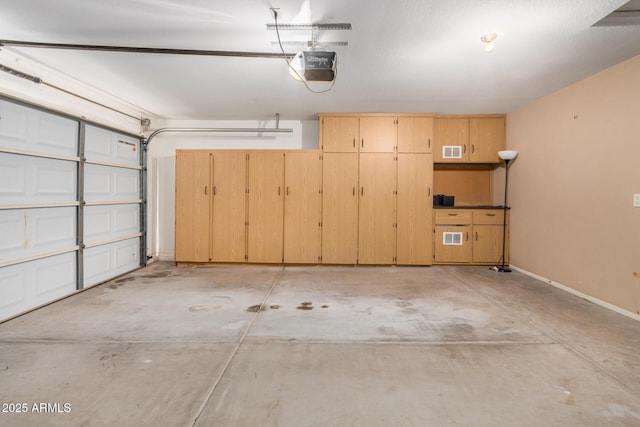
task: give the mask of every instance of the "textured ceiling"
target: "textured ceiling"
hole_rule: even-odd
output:
[[[283,119],[312,119],[320,111],[416,111],[446,113],[504,113],[640,53],[640,26],[592,27],[599,20],[625,4],[625,0],[247,0],[55,0],[0,0],[0,39],[51,42],[173,48],[277,52],[275,31],[267,31],[266,24],[274,23],[269,7],[279,7],[280,23],[350,22],[352,31],[318,32],[318,41],[347,41],[349,46],[331,48],[338,53],[338,77],[331,92],[315,95],[289,76],[284,59],[208,57],[77,51],[4,47],[128,101],[161,117],[176,119],[270,119],[278,111]],[[479,36],[489,32],[498,33],[494,53],[485,53]],[[309,31],[281,31],[282,41],[307,41],[311,35]],[[319,90],[327,84],[314,84]]]

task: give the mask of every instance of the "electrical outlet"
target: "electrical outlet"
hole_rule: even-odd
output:
[[[635,207],[640,207],[640,194],[634,194],[633,205]]]

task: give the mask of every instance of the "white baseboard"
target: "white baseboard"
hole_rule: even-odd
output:
[[[562,290],[601,306],[638,321],[640,321],[640,315],[621,308],[612,304],[576,290],[565,285],[556,282],[544,277],[528,271],[513,265],[509,266],[514,270],[520,272],[526,275]]]

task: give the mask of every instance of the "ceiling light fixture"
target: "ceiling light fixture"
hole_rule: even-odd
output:
[[[480,37],[481,42],[485,44],[485,52],[490,53],[494,50],[494,48],[493,41],[497,38],[497,34],[495,33],[487,33]]]

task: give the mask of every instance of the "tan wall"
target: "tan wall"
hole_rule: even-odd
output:
[[[640,55],[518,109],[507,116],[507,148],[520,151],[509,171],[509,203],[512,207],[511,218],[511,260],[513,265],[617,306],[633,313],[640,314],[640,277],[635,277],[634,272],[640,273],[640,208],[633,208],[633,193],[640,193]],[[493,181],[500,184],[505,179],[501,167]],[[501,188],[493,194],[502,195]]]

